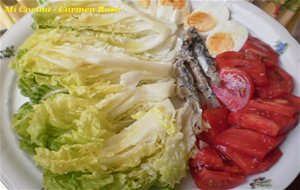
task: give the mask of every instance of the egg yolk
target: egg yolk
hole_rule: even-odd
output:
[[[206,13],[202,12],[196,12],[192,14],[187,18],[188,20],[187,22],[189,26],[193,26],[200,32],[206,32],[211,30],[216,27],[217,23],[217,21],[210,15]]]
[[[207,46],[211,54],[217,54],[228,51],[232,50],[234,47],[234,42],[232,38],[231,34],[224,32],[219,32],[217,33],[216,33],[207,39]]]
[[[172,6],[176,9],[181,9],[185,6],[186,0],[160,0],[160,3],[163,5],[168,6]]]
[[[145,8],[148,8],[150,5],[150,0],[140,0],[139,2],[141,5],[142,6]]]

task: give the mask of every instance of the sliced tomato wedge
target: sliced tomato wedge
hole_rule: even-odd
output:
[[[205,168],[215,170],[223,170],[225,166],[221,157],[219,156],[217,151],[213,148],[209,147],[205,147],[196,152],[196,153],[189,161],[189,166],[192,167],[202,169],[200,168]]]
[[[256,114],[250,113],[246,113],[234,112],[229,115],[229,122],[233,125],[237,125],[240,127],[257,131],[267,135],[273,136],[277,136],[279,132],[280,127],[274,122],[266,118]]]
[[[261,133],[246,129],[241,129],[233,127],[232,127],[219,135],[215,138],[214,143],[217,147],[219,145],[224,146],[241,153],[258,159],[263,160],[267,154],[273,150],[282,142],[285,137],[285,135],[283,134],[276,137],[273,137],[265,135]]]
[[[277,148],[269,154],[267,155],[263,161],[259,161],[258,159],[244,155],[238,152],[226,147],[225,147],[220,146],[216,148],[225,156],[233,161],[240,167],[243,172],[244,175],[249,175],[266,171],[276,163],[282,155],[282,152]]]
[[[231,68],[225,67],[226,68],[222,68],[220,72],[221,86],[219,87],[215,85],[213,87],[213,91],[217,97],[226,107],[228,109],[231,111],[237,111],[244,107],[249,101],[252,98],[254,89],[253,84],[247,73],[239,69],[235,68]]]
[[[239,175],[243,174],[243,173],[239,166],[237,166],[234,162],[230,160],[225,160],[227,161],[223,161],[225,162],[225,166],[223,170],[223,171],[233,174],[241,174]]]
[[[224,131],[228,128],[228,125],[227,118],[229,114],[229,111],[224,107],[219,107],[212,109],[205,109],[202,115],[203,120],[209,124],[211,128],[210,128],[206,131],[203,132],[197,137],[209,144],[211,144],[213,143],[213,139],[219,134]]]
[[[296,110],[294,107],[287,105],[282,104],[275,100],[271,101],[251,100],[247,106],[238,112],[234,112],[229,115],[228,120],[231,125],[236,125],[240,127],[257,131],[270,136],[276,136],[285,132],[296,126],[299,117],[295,114]],[[285,109],[287,113],[282,113]],[[280,101],[283,102],[283,100]]]
[[[189,160],[189,164],[190,168],[196,168],[200,170],[204,168],[212,170],[221,171],[225,171],[234,174],[242,174],[241,170],[235,163],[230,160],[223,160],[223,159],[219,154],[215,148],[211,147],[205,147],[196,152],[196,154]]]
[[[286,96],[285,97],[290,103],[290,105],[294,106],[298,114],[300,111],[300,97],[294,96],[296,95],[289,94]]]
[[[253,53],[235,52],[225,52],[223,53],[218,55],[216,58],[217,68],[221,69],[225,67],[233,67],[241,69],[247,73],[251,78],[255,85],[260,86],[264,86],[268,84],[268,80],[266,76],[266,69],[260,58],[260,57]]]
[[[257,99],[255,100],[251,100],[247,106],[256,110],[266,111],[267,112],[272,112],[284,115],[289,117],[293,117],[296,112],[297,111],[295,107],[291,106],[286,104],[280,103],[277,101],[268,100],[264,101],[264,100]]]
[[[192,169],[191,172],[192,176],[197,187],[203,190],[219,190],[230,189],[235,187],[245,182],[246,180],[244,176],[238,175],[234,175],[227,172],[218,171],[214,171],[207,169],[200,170]]]
[[[288,117],[280,114],[274,113],[265,114],[267,112],[259,111],[260,116],[261,115],[264,114],[265,116],[267,118],[275,123],[279,126],[279,130],[278,134],[281,134],[286,132],[291,129],[295,127],[298,121],[299,117],[297,114],[293,115],[292,117]]]
[[[272,120],[280,127],[279,132],[278,134],[282,134],[288,131],[293,128],[297,125],[299,119],[299,115],[297,114],[293,115],[295,116],[289,117],[284,116],[277,114],[271,114],[270,119],[271,120]]]
[[[284,97],[292,92],[294,84],[293,81],[292,77],[286,72],[284,70],[277,66],[273,67],[271,67],[267,69],[266,74],[269,81],[268,85],[264,87],[257,87],[256,89],[256,93],[259,97],[267,99],[270,99]]]
[[[249,53],[250,52],[257,54],[261,59],[263,63],[267,66],[277,66],[279,63],[279,55],[272,47],[267,44],[263,42],[257,38],[249,36],[248,40],[245,43],[242,49],[241,48],[241,52]]]

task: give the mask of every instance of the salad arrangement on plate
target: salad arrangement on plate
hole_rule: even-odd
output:
[[[12,126],[20,138],[20,147],[33,156],[34,161],[43,171],[43,184],[46,189],[173,189],[186,175],[189,168],[197,187],[203,189],[223,189],[232,188],[244,182],[247,176],[267,170],[281,158],[282,154],[278,146],[285,138],[288,131],[297,124],[300,110],[300,99],[292,94],[293,80],[291,76],[279,67],[279,55],[268,45],[249,34],[247,28],[238,22],[230,18],[230,10],[224,5],[205,3],[191,13],[189,1],[170,1],[166,0],[148,1],[76,1],[52,1],[44,5],[55,10],[59,7],[77,8],[119,7],[121,11],[117,13],[86,13],[82,12],[62,13],[57,11],[33,14],[35,31],[19,49],[17,54],[9,66],[19,74],[18,85],[23,95],[30,98],[13,117]]]

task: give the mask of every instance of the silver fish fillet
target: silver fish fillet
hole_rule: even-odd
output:
[[[201,117],[202,112],[200,104],[200,95],[195,85],[193,77],[189,70],[186,66],[186,62],[187,60],[183,58],[178,58],[174,65],[176,77],[177,78],[176,93],[179,98],[187,101],[188,104],[190,109],[188,117],[192,119],[193,129],[194,134],[199,134],[201,131],[202,126],[199,122]]]
[[[206,105],[210,108],[214,108],[220,106],[220,105],[212,90],[209,85],[205,76],[204,75],[202,70],[196,60],[192,58],[188,58],[186,62],[185,60],[185,63],[190,72],[193,77],[195,85],[197,89],[200,93],[202,96],[200,103],[202,106]]]
[[[182,99],[186,100],[189,98],[191,98],[200,103],[199,94],[195,86],[194,80],[192,75],[187,67],[186,68],[185,62],[186,60],[182,58],[178,58],[174,65],[176,77],[177,79],[176,92],[179,98]]]
[[[199,99],[202,106],[206,105],[210,108],[214,108],[220,106],[220,105],[217,99],[213,93],[203,69],[196,58],[196,54],[194,50],[194,43],[198,43],[193,41],[192,34],[188,32],[183,36],[183,44],[176,61],[175,67],[179,67],[179,66],[183,67],[182,64],[189,70],[185,72],[185,75],[189,75],[192,77],[193,81],[193,88],[196,88],[198,92],[198,99]],[[180,80],[177,81],[180,82]]]
[[[218,85],[220,84],[220,80],[218,74],[216,70],[216,64],[214,60],[210,55],[207,48],[206,47],[204,42],[201,37],[198,33],[196,29],[193,27],[187,31],[187,35],[191,35],[188,37],[191,38],[193,51],[195,54],[197,60],[204,72],[206,76],[209,80],[210,84],[214,84]]]

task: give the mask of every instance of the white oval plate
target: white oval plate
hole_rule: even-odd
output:
[[[16,85],[16,74],[8,68],[9,59],[2,59],[0,66],[0,130],[1,137],[0,140],[1,149],[0,168],[1,166],[0,179],[8,189],[28,189],[33,190],[42,188],[42,173],[35,165],[31,158],[18,148],[18,141],[16,136],[10,127],[10,120],[12,115],[26,99],[19,92]],[[261,10],[250,3],[243,1],[233,1],[221,2],[218,3],[224,3],[230,8],[233,18],[246,26],[252,34],[274,47],[281,51],[281,66],[293,76],[295,84],[294,94],[300,96],[300,46],[281,25]],[[296,177],[300,170],[300,127],[298,123],[298,127],[289,132],[289,135],[280,147],[283,153],[281,158],[269,171],[248,177],[247,181],[235,189],[246,189],[267,187],[273,189],[285,189]],[[16,50],[24,41],[28,37],[33,33],[31,26],[33,22],[31,15],[26,15],[9,30],[1,39],[1,43],[0,50],[5,50],[7,47],[14,46]],[[176,189],[190,190],[197,189],[194,184],[189,175]],[[192,5],[194,9],[202,3],[198,1],[193,1]]]

